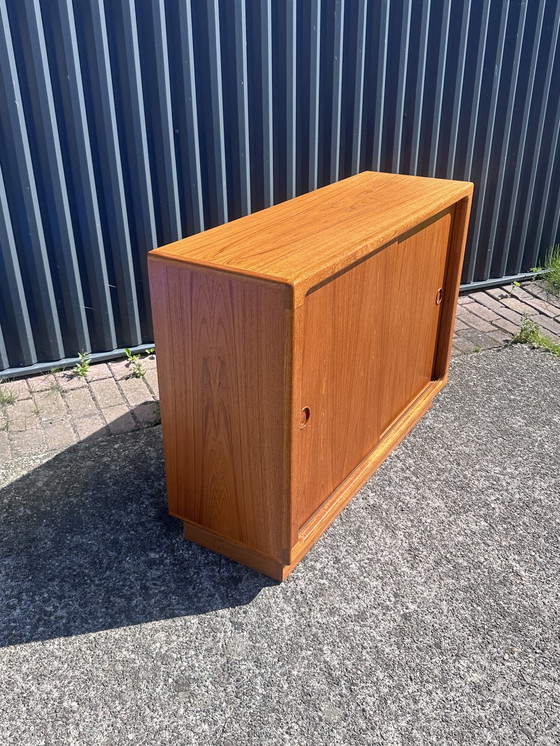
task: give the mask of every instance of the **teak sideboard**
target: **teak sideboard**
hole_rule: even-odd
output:
[[[286,577],[371,474],[425,412],[447,378],[456,305],[473,187],[468,182],[366,172],[156,250],[148,255],[169,507],[170,513],[183,521],[185,537],[281,581]]]

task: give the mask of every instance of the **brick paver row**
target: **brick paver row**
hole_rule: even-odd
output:
[[[14,403],[0,405],[0,465],[14,458],[48,452],[56,453],[87,439],[123,433],[159,423],[159,396],[155,357],[142,358],[142,365],[145,375],[141,378],[133,378],[125,360],[91,366],[86,378],[81,378],[69,371],[55,372],[0,384],[0,391],[10,391],[14,397]],[[524,314],[535,320],[549,337],[560,343],[560,298],[550,296],[540,282],[529,282],[520,287],[512,285],[473,292],[459,299],[452,354],[457,355],[503,346],[519,331]]]
[[[69,371],[54,372],[0,384],[3,391],[13,394],[15,402],[0,405],[0,463],[16,457],[30,456],[49,451],[58,452],[81,441],[151,426],[159,422],[159,398],[155,360],[153,356],[142,359],[142,365],[145,375],[141,378],[132,377],[125,361],[92,365],[84,379]]]
[[[547,292],[542,283],[533,281],[520,286],[510,285],[473,292],[460,298],[458,308],[453,347],[453,355],[472,352],[478,349],[488,349],[501,346],[509,341],[520,329],[524,316],[532,318],[553,341],[560,343],[560,299]]]

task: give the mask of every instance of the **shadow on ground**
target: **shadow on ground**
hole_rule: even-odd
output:
[[[11,645],[120,627],[179,616],[193,615],[249,603],[263,587],[273,584],[272,580],[182,539],[181,523],[167,514],[160,427],[155,427],[123,435],[92,439],[72,447],[0,489],[0,646]]]

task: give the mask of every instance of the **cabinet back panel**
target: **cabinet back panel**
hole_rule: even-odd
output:
[[[155,334],[169,505],[172,514],[280,560],[287,529],[288,449],[286,419],[289,404],[290,312],[287,308],[289,289],[282,285],[263,284],[228,274],[201,271],[161,260],[150,262],[150,281]]]
[[[452,213],[448,212],[417,232],[389,245],[349,271],[337,277],[306,297],[303,312],[302,349],[302,385],[301,408],[308,408],[308,420],[300,432],[299,484],[297,506],[297,524],[301,527],[357,465],[366,457],[379,441],[383,433],[406,409],[432,379],[440,306],[436,304],[437,291],[443,284]]]

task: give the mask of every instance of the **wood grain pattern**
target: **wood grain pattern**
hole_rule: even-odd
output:
[[[289,289],[281,285],[265,285],[229,275],[203,272],[151,259],[150,275],[169,507],[172,514],[280,560],[287,542],[288,437],[285,421],[288,408],[289,378]]]
[[[337,488],[307,523],[302,526],[298,534],[298,540],[292,546],[290,557],[290,570],[294,568],[358,491],[392,451],[403,439],[430,407],[435,396],[443,386],[443,381],[430,382],[415,401],[403,413],[377,444]]]
[[[316,192],[149,253],[149,268],[170,513],[183,520],[185,537],[280,580],[286,577],[359,488],[423,414],[446,381],[456,303],[473,185],[467,183],[366,172]],[[438,289],[443,288],[443,303],[436,304]]]
[[[444,274],[448,250],[452,213],[448,212],[436,221],[419,231],[402,239],[378,256],[383,263],[379,270],[380,305],[377,321],[380,331],[378,353],[383,361],[379,378],[377,406],[378,404],[379,430],[383,433],[433,378],[437,334],[440,314],[442,306],[436,303],[438,291],[444,284]],[[394,312],[397,303],[399,312]]]
[[[472,193],[472,185],[465,182],[382,173],[364,172],[350,178],[259,212],[158,249],[153,253],[163,257],[279,281],[293,286],[297,304],[301,302],[308,289],[380,247],[388,243]]]
[[[386,247],[309,295],[304,304],[302,389],[300,403],[310,409],[309,421],[300,433],[300,465],[299,496],[297,501],[298,523],[300,528],[355,467],[376,445],[382,434],[432,379],[440,305],[436,305],[437,290],[442,286],[452,214],[448,212],[436,221]]]

